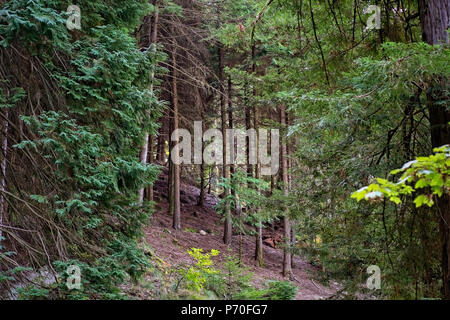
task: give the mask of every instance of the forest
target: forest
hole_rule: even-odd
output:
[[[17,0],[0,0],[0,300],[450,300],[450,2],[446,0]]]

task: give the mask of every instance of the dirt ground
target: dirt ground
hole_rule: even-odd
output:
[[[238,255],[239,249],[239,235],[233,235],[231,249],[222,242],[223,227],[220,216],[212,209],[218,200],[214,197],[207,194],[204,208],[197,206],[197,200],[199,196],[199,189],[189,184],[181,184],[181,212],[182,230],[177,231],[172,228],[172,219],[168,212],[167,191],[167,175],[163,173],[155,184],[155,199],[158,203],[150,224],[146,230],[145,235],[146,242],[153,248],[155,254],[171,266],[184,262],[192,261],[186,251],[194,247],[203,249],[207,251],[214,249],[218,250],[222,253],[213,259],[217,261],[223,259],[228,250],[232,250],[233,254]],[[283,249],[264,245],[264,267],[256,266],[254,260],[255,238],[250,236],[243,236],[243,262],[254,274],[254,285],[259,287],[268,280],[285,280],[281,273],[283,256]],[[334,295],[339,289],[339,285],[333,282],[326,286],[313,279],[318,270],[301,257],[296,256],[294,260],[292,283],[298,287],[297,300],[310,300],[325,299]],[[282,237],[282,228],[265,230],[265,237]]]

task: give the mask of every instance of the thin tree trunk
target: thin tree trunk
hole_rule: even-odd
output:
[[[291,229],[291,247],[294,248],[295,248],[296,244],[296,237],[295,226],[295,222],[292,222]],[[294,253],[291,253],[291,268],[295,268],[294,259],[295,256]]]
[[[154,161],[154,138],[153,136],[149,136],[148,143],[149,144],[148,151],[148,161],[149,163],[153,163]],[[147,198],[149,201],[153,201],[154,199],[154,193],[153,184],[149,186],[148,186],[147,190],[148,190],[147,194]]]
[[[287,208],[283,219],[284,225],[284,244],[283,267],[283,276],[290,276],[292,272],[291,263],[290,243],[291,235],[291,228],[288,213],[288,208]],[[283,186],[284,194],[287,196],[289,192],[289,185],[287,167],[288,166],[287,159],[287,147],[285,139],[281,139],[281,156],[282,164],[281,162],[282,170]],[[280,121],[283,129],[283,131],[286,125],[286,113],[285,108],[282,104],[280,107]]]
[[[211,191],[212,187],[213,173],[213,171],[214,167],[210,167],[208,180],[208,194],[211,194],[212,190]]]
[[[250,165],[250,137],[246,135],[246,149],[247,169],[247,176],[252,178],[253,174],[253,167],[251,163]],[[251,111],[249,106],[248,105],[248,99],[246,99],[245,110],[245,124],[247,132],[250,128],[251,130]],[[245,90],[245,95],[247,95],[247,90]],[[247,83],[246,86],[247,88]]]
[[[255,248],[255,254],[254,258],[259,266],[263,266],[264,264],[263,250],[262,235],[262,223],[259,217],[259,208],[256,208],[255,213],[257,220],[255,228],[256,229]],[[255,23],[252,28],[251,41],[252,45],[251,50],[252,73],[255,77],[256,74],[256,46],[254,41],[255,27]],[[254,168],[255,178],[260,180],[260,156],[259,143],[257,143],[256,164]],[[254,127],[257,137],[259,137],[258,127],[259,125],[259,111],[257,105],[253,104]],[[253,99],[256,95],[256,90],[257,89],[253,88]],[[268,5],[271,4],[269,0]],[[259,188],[257,191],[260,192]],[[259,141],[259,139],[256,140]]]
[[[438,147],[446,144],[450,144],[450,129],[448,124],[450,120],[450,112],[440,101],[449,99],[448,94],[449,83],[448,79],[442,78],[435,76],[427,93],[427,100],[430,122],[432,147]],[[419,0],[419,8],[423,39],[426,42],[432,45],[449,42],[447,31],[450,18],[450,4],[448,0]],[[438,216],[440,217],[440,227],[442,250],[441,262],[444,294],[444,299],[450,300],[450,197],[447,193],[437,199],[436,204]]]
[[[276,188],[277,181],[276,179],[278,175],[272,174],[270,177],[270,195],[273,195],[273,193]],[[272,137],[270,134],[270,142],[272,145]],[[276,161],[280,160],[278,159],[274,160]]]
[[[144,144],[141,149],[140,154],[140,159],[141,163],[146,164],[148,163],[147,159],[148,155],[149,141],[149,134],[147,131],[144,136]],[[151,39],[151,43],[156,45],[154,45],[152,50],[156,53],[157,32],[159,16],[158,9],[156,9],[154,16],[153,22],[154,22],[153,28],[151,28],[152,32]],[[154,83],[153,85],[155,75],[153,69],[151,73],[150,86],[150,91],[153,92],[154,87]],[[144,199],[144,194],[145,188],[141,188],[139,191],[139,203],[142,204]]]
[[[202,207],[204,206],[205,196],[205,164],[203,160],[200,165],[200,195],[199,197],[198,204],[201,208]],[[205,125],[203,120],[202,122],[202,131],[206,130],[205,129]],[[203,154],[204,148],[204,144],[202,141],[202,156]],[[202,110],[202,120],[204,114]]]
[[[233,119],[233,110],[232,93],[233,95],[232,88],[232,84],[231,77],[228,77],[228,125],[229,129],[233,129],[234,128]],[[230,175],[234,174],[235,172],[235,157],[234,159],[235,148],[234,141],[229,141],[230,149],[228,150],[230,157],[231,162],[230,167]],[[235,192],[236,191],[232,190],[232,195],[235,196]]]
[[[264,264],[263,245],[262,237],[263,233],[262,222],[258,215],[259,215],[259,210],[258,208],[256,209],[257,223],[255,228],[256,230],[256,236],[255,255],[255,259],[258,264],[261,268]],[[260,174],[259,153],[259,149],[258,147],[257,153],[258,153],[257,157],[258,159],[257,164],[255,167],[255,177],[256,179],[260,179]],[[255,107],[255,114],[257,114],[257,111]],[[257,123],[257,119],[255,119],[255,123]],[[257,128],[254,129],[257,130]],[[258,191],[260,191],[259,188]]]
[[[164,137],[164,132],[163,127],[160,127],[159,129],[158,136],[157,157],[157,161],[161,164],[165,163],[165,145],[166,141]]]
[[[289,172],[292,170],[293,164],[293,158],[292,160],[293,151],[292,144],[287,144],[287,159],[288,167],[287,165],[288,171],[288,190],[292,190],[292,174]],[[292,248],[295,248],[296,241],[295,222],[296,221],[291,221],[291,233],[290,237],[291,245]],[[286,115],[286,125],[288,126],[292,124],[292,119],[288,112]],[[294,268],[294,259],[295,255],[294,252],[291,252],[291,268]]]
[[[4,192],[6,187],[6,170],[7,162],[6,157],[7,159],[8,137],[8,112],[9,111],[5,110],[5,116],[3,136],[2,147],[2,154],[1,171],[2,175],[0,181],[0,242],[2,239],[2,229],[1,225],[3,225],[4,217],[6,216]]]
[[[262,222],[259,216],[259,208],[256,208],[256,218],[257,216],[256,232],[255,258],[255,260],[259,266],[263,266],[264,264],[263,250],[262,233]],[[255,168],[255,178],[260,180],[260,157],[259,142],[257,145],[257,160]],[[259,138],[259,131],[258,133],[259,125],[259,111],[255,104],[253,108],[254,118],[254,122],[255,130]],[[257,192],[260,192],[259,187]]]
[[[173,184],[172,198],[170,202],[174,204],[171,207],[171,212],[170,212],[173,217],[173,228],[177,230],[181,230],[181,218],[180,187],[180,164],[173,163],[171,159],[168,160],[172,163],[172,168],[171,172]],[[178,96],[177,83],[177,46],[174,38],[173,40],[174,42],[172,50],[172,89],[173,123],[173,131],[177,130],[179,126],[178,124],[179,120]],[[169,137],[171,134],[169,131]],[[171,32],[174,34],[174,31]],[[173,31],[173,25],[172,28]]]
[[[173,214],[174,202],[174,192],[173,194],[174,187],[173,162],[170,160],[172,155],[172,152],[174,144],[171,140],[170,135],[171,132],[173,132],[173,106],[172,104],[169,110],[168,120],[169,124],[168,129],[168,147],[169,151],[168,158],[168,192],[167,197],[169,204],[169,213]]]
[[[222,148],[223,160],[222,174],[224,179],[230,179],[229,168],[227,162],[227,156],[228,152],[227,147],[227,136],[226,132],[227,126],[227,117],[226,106],[227,102],[224,83],[224,54],[223,45],[219,44],[218,50],[219,62],[219,74],[220,90],[221,98],[220,96],[221,112],[221,122],[223,142]],[[224,187],[224,199],[226,199],[225,210],[225,214],[224,231],[223,240],[225,244],[230,245],[232,238],[232,224],[230,204],[228,200],[229,190]]]
[[[231,77],[229,75],[228,80],[228,123],[229,129],[234,129],[233,116],[233,105],[232,98],[233,94]],[[231,162],[230,167],[230,178],[234,175],[236,171],[235,158],[235,144],[234,139],[228,142],[230,147],[229,152]],[[240,208],[240,204],[237,198],[237,196],[234,188],[232,188],[231,193],[233,197],[234,201],[234,208],[232,214],[236,214]]]
[[[203,207],[204,207],[205,193],[205,164],[202,162],[200,166],[200,193],[198,202],[198,206]],[[202,150],[203,152],[203,149]]]

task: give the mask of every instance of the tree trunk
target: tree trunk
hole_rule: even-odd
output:
[[[203,207],[204,207],[205,193],[205,165],[202,160],[202,162],[200,166],[200,193],[198,201],[198,206]]]
[[[431,82],[427,94],[427,100],[430,122],[432,147],[438,147],[446,144],[450,144],[450,129],[448,124],[450,120],[450,112],[441,101],[450,99],[447,94],[449,87],[449,83],[448,79],[444,79],[437,76]],[[419,0],[419,10],[422,29],[423,40],[431,45],[448,43],[449,41],[447,30],[449,24],[450,14],[450,4],[448,0]],[[450,300],[450,199],[449,195],[446,194],[436,200],[437,213],[440,218],[440,226],[442,249],[442,268],[444,299]]]
[[[199,197],[198,204],[201,208],[202,207],[204,206],[205,194],[205,164],[203,160],[200,165],[200,195]],[[205,124],[203,120],[202,123],[202,133],[205,129]],[[203,154],[204,148],[204,144],[202,140],[202,156]],[[204,113],[202,109],[202,120],[204,117]]]
[[[234,128],[233,119],[233,112],[232,91],[232,84],[231,77],[228,77],[228,125],[229,129],[233,129]],[[230,176],[234,174],[235,172],[235,157],[234,159],[235,148],[234,141],[229,141],[230,149],[228,150],[230,157],[231,162],[230,167]],[[235,192],[236,191],[232,190],[232,194],[235,198]]]
[[[450,15],[450,4],[448,0],[419,0],[419,9],[422,31],[422,36],[423,40],[429,44],[433,45],[438,44],[444,44],[449,42],[447,31]]]
[[[260,218],[259,217],[259,210],[257,207],[256,211],[257,223],[255,228],[256,230],[256,238],[255,255],[255,259],[258,264],[261,268],[264,264],[263,248],[262,233],[263,228],[262,227],[262,222]],[[257,163],[255,167],[255,177],[256,179],[260,179],[260,171],[259,152],[259,148],[258,146],[257,155]],[[258,130],[257,125],[258,121],[257,117],[258,111],[256,107],[255,107],[254,111],[255,117],[255,128],[256,132]],[[258,188],[258,192],[260,191]]]
[[[253,167],[251,163],[250,165],[250,138],[248,135],[246,138],[246,149],[247,169],[247,176],[252,178],[253,174]],[[245,106],[245,124],[247,132],[250,128],[251,130],[251,111],[249,106],[248,105],[248,99],[245,100],[247,100]],[[247,94],[247,90],[245,90],[245,94]]]
[[[259,216],[259,208],[257,208],[255,213],[257,218],[256,231],[255,259],[259,266],[263,267],[264,263],[263,251],[262,232],[262,222]],[[257,159],[255,167],[255,178],[260,179],[261,168],[260,167],[260,157],[259,142],[257,145]],[[255,104],[253,108],[254,118],[254,128],[259,138],[259,131],[258,133],[259,125],[259,111]],[[260,192],[259,187],[257,192]]]
[[[158,10],[157,8],[154,15],[153,24],[154,22],[153,28],[149,28],[152,30],[151,40],[151,43],[156,45],[154,45],[152,50],[156,53],[157,32],[159,15]],[[146,164],[148,163],[147,159],[148,155],[149,141],[149,134],[147,131],[144,136],[144,144],[141,149],[140,154],[140,159],[141,163]],[[139,203],[142,204],[144,199],[144,194],[145,188],[141,188],[139,191]],[[151,71],[151,76],[150,91],[153,92],[154,86],[153,81],[154,83],[154,78],[155,76],[154,71]]]
[[[2,152],[1,173],[2,175],[0,181],[0,242],[2,239],[2,227],[4,219],[6,215],[6,210],[4,193],[6,186],[6,171],[7,161],[8,135],[8,112],[9,111],[5,110],[5,118],[3,131]]]
[[[180,165],[175,163],[170,159],[169,160],[171,163],[172,168],[171,172],[173,184],[173,190],[171,194],[172,199],[169,201],[174,204],[171,207],[171,212],[170,212],[173,217],[173,228],[177,230],[181,230],[181,214],[180,210],[181,205],[180,200]],[[172,95],[173,117],[172,121],[173,123],[173,129],[174,131],[178,129],[179,125],[178,126],[179,119],[177,81],[177,47],[174,38],[173,40],[174,42],[172,50]],[[171,34],[175,34],[173,30]],[[169,132],[169,136],[171,136],[171,132]]]
[[[284,244],[283,267],[283,276],[290,276],[292,272],[291,263],[290,243],[291,235],[291,228],[288,213],[288,207],[286,210],[283,221],[284,223]],[[284,195],[288,196],[289,192],[289,185],[287,167],[288,167],[287,156],[287,149],[286,140],[282,138],[281,143],[281,160],[283,184]],[[280,121],[284,131],[286,124],[286,112],[284,106],[280,106]]]
[[[296,237],[295,226],[295,222],[292,222],[291,229],[291,238],[290,236],[291,243],[291,247],[295,248],[296,244]],[[291,253],[291,268],[295,268],[294,259],[295,256],[294,253]]]
[[[157,147],[157,160],[159,164],[163,164],[165,161],[165,156],[164,158],[165,152],[165,145],[164,132],[163,127],[160,127],[158,132]]]
[[[293,165],[293,160],[292,156],[294,152],[293,149],[292,144],[287,144],[287,161],[288,175],[287,173],[288,179],[288,190],[292,190],[292,174],[290,174],[290,170],[292,169]],[[290,244],[292,248],[295,248],[296,241],[295,222],[296,221],[291,221],[291,227],[290,225],[291,230],[290,239],[291,243]],[[292,124],[292,119],[288,112],[286,115],[286,125],[288,126]],[[295,255],[294,252],[291,252],[291,268],[294,268],[294,259]]]
[[[221,113],[221,125],[223,141],[222,149],[223,161],[222,171],[222,175],[224,179],[230,179],[229,168],[227,162],[227,156],[228,152],[227,147],[227,136],[226,132],[227,126],[226,95],[224,83],[224,54],[223,45],[219,43],[218,47],[219,69],[219,78]],[[226,199],[225,208],[225,214],[224,231],[223,240],[225,244],[230,245],[232,238],[232,224],[230,204],[228,200],[229,190],[224,187],[224,199]]]
[[[153,163],[154,161],[154,138],[153,136],[149,136],[148,143],[149,144],[148,151],[148,161],[149,163]],[[154,193],[153,184],[147,187],[147,197],[148,201],[153,201],[154,199]]]
[[[168,121],[169,122],[168,129],[168,148],[169,152],[168,157],[168,187],[167,191],[168,191],[167,197],[169,204],[169,213],[173,214],[174,200],[174,196],[173,189],[174,191],[173,166],[173,162],[169,159],[171,159],[172,151],[174,144],[171,140],[170,137],[170,133],[173,132],[173,105],[169,108]]]

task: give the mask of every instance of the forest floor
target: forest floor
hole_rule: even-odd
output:
[[[152,215],[151,222],[145,231],[145,240],[152,249],[154,254],[169,266],[174,266],[184,263],[191,263],[192,259],[186,251],[192,248],[201,248],[207,251],[215,249],[220,251],[220,255],[214,258],[216,265],[220,267],[227,254],[239,255],[239,235],[233,235],[231,247],[223,244],[223,224],[220,216],[213,208],[217,204],[217,200],[214,196],[207,194],[204,207],[197,206],[197,202],[200,192],[198,188],[184,181],[180,189],[182,230],[173,230],[172,225],[172,218],[169,214],[167,196],[167,172],[163,172],[155,184],[156,212]],[[282,240],[282,228],[276,225],[265,230],[263,236],[265,240],[264,248],[264,267],[256,266],[254,261],[255,243],[255,238],[251,236],[243,236],[242,243],[242,260],[245,266],[254,274],[253,283],[255,287],[260,288],[269,280],[286,280],[281,273],[283,257],[283,250],[277,246]],[[330,298],[338,292],[341,286],[336,282],[332,281],[326,286],[319,282],[317,278],[320,272],[319,268],[310,264],[303,258],[295,255],[293,269],[293,278],[291,282],[298,287],[297,300],[314,300]]]

